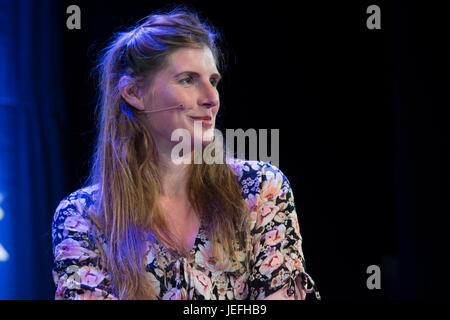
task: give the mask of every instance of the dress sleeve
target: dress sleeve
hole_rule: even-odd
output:
[[[307,293],[315,292],[316,299],[320,300],[320,295],[314,282],[306,272],[302,246],[302,240],[293,195],[289,182],[282,172],[274,166],[268,164],[262,171],[260,190],[251,213],[251,236],[253,248],[253,255],[251,273],[249,279],[250,299],[263,299],[282,288],[286,288],[286,294],[290,297],[294,294],[295,299],[305,299]]]
[[[91,229],[93,225],[91,221],[88,217],[80,208],[80,203],[67,197],[59,203],[54,215],[52,225],[53,252],[54,258],[54,267],[52,271],[53,280],[57,288],[55,295],[55,300],[83,300],[116,299],[112,294],[109,278],[106,271],[102,266],[101,261],[101,254],[92,236]]]

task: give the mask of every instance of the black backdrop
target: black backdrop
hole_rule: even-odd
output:
[[[445,22],[445,8],[425,2],[371,1],[303,1],[294,6],[292,1],[257,1],[191,2],[183,2],[198,10],[224,33],[228,66],[220,88],[222,128],[280,129],[280,168],[290,180],[296,200],[308,273],[314,278],[324,299],[373,299],[448,298],[448,251],[449,133],[447,127],[450,54],[445,44],[449,29]],[[60,24],[64,29],[67,6],[77,4],[81,9],[81,30],[63,30],[63,86],[68,125],[63,134],[67,194],[80,187],[86,176],[94,138],[94,109],[96,97],[90,72],[97,52],[113,33],[167,4],[164,0],[147,2],[130,0],[125,2],[105,1],[59,1]],[[381,30],[368,30],[366,8],[372,4],[380,5],[382,21]],[[380,265],[382,281],[380,290],[369,290],[366,285],[368,265]]]

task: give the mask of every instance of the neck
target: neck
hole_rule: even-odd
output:
[[[195,213],[192,208],[188,197],[187,188],[187,183],[189,176],[189,165],[185,164],[180,164],[178,165],[173,162],[170,157],[163,153],[159,158],[159,172],[161,179],[163,192],[160,196],[161,205],[164,211],[164,216],[171,225],[175,221],[181,221],[183,228],[193,221],[195,221]]]
[[[163,152],[162,153],[160,149],[159,155],[158,164],[159,173],[161,178],[162,186],[163,190],[162,197],[175,200],[177,199],[179,200],[187,198],[187,184],[189,169],[189,164],[175,164],[172,160],[171,153]]]

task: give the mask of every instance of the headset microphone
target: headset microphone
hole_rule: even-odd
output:
[[[184,106],[183,104],[179,104],[179,105],[163,109],[160,109],[148,111],[142,111],[145,113],[152,113],[161,111],[165,111],[169,110],[176,109],[182,110]]]

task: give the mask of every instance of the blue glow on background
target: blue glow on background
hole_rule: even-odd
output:
[[[59,26],[58,15],[60,2],[53,0],[29,0],[11,1],[0,0],[0,186],[2,218],[0,222],[0,244],[9,257],[0,261],[0,299],[53,299],[55,289],[51,275],[51,269],[53,265],[51,242],[51,219],[58,203],[68,192],[64,187],[63,157],[61,147],[63,141],[61,137],[65,127],[65,110],[62,97],[61,52],[62,46],[60,41],[63,28]]]
[[[12,7],[8,3],[4,3],[0,8],[0,25],[2,26],[0,32],[0,205],[3,217],[0,220],[0,251],[5,251],[0,253],[0,299],[10,299],[16,296],[14,282],[16,262],[13,247],[13,209],[14,200],[12,196],[14,187],[14,168],[13,168],[15,149],[15,140],[14,132],[16,103],[13,82],[14,78],[13,73],[14,64],[10,63],[12,57],[11,53],[13,41],[11,21]],[[5,252],[9,256],[5,259]]]
[[[8,254],[8,260],[0,259],[0,299],[5,299],[10,298],[15,294],[13,281],[16,261],[13,253],[12,216],[13,211],[11,197],[14,182],[13,177],[14,171],[12,166],[14,149],[13,146],[13,139],[10,135],[13,123],[11,120],[12,116],[10,110],[12,107],[4,104],[0,106],[0,195],[1,200],[0,205],[3,217],[0,221],[0,243],[2,247],[0,250],[5,250]]]
[[[1,242],[0,243],[0,262],[5,262],[9,259],[9,255],[5,248],[3,246]],[[4,194],[0,193],[0,222],[4,217],[4,211],[1,206],[2,205],[3,195]]]

